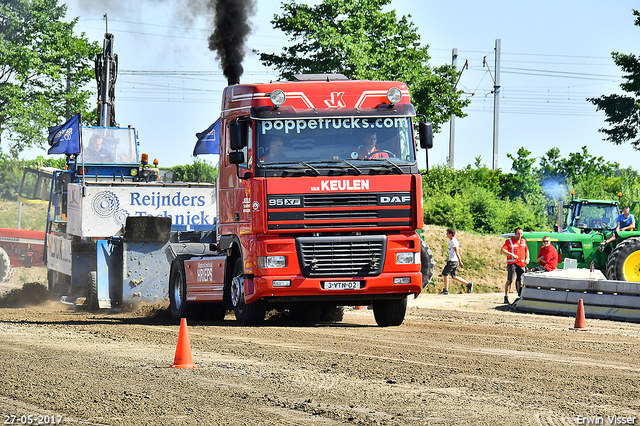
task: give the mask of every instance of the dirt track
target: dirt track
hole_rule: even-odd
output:
[[[412,301],[403,326],[379,329],[370,310],[347,310],[344,323],[312,325],[272,319],[260,327],[237,328],[229,314],[225,323],[189,322],[189,334],[196,370],[169,369],[175,355],[179,324],[166,318],[166,312],[143,307],[130,313],[98,314],[71,311],[53,303],[30,308],[0,309],[0,409],[1,414],[12,416],[33,415],[61,415],[66,423],[123,425],[226,424],[306,424],[413,425],[420,424],[529,425],[576,425],[580,417],[604,416],[632,416],[639,425],[640,325],[588,319],[589,332],[570,331],[574,318],[513,313],[500,304],[501,294],[464,294],[447,296],[424,295]]]

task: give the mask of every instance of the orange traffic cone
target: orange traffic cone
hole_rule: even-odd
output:
[[[177,346],[173,365],[171,365],[171,368],[188,368],[193,369],[197,368],[193,363],[189,339],[186,319],[182,317],[180,326]]]
[[[583,299],[579,299],[576,316],[574,327],[570,329],[572,330],[581,331],[590,331],[590,329],[586,327],[585,315],[584,312]]]

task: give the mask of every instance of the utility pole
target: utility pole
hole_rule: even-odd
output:
[[[496,39],[495,46],[495,68],[494,91],[494,111],[493,134],[493,170],[498,170],[498,153],[499,119],[499,110],[500,80],[500,65],[501,43],[501,39]]]
[[[455,134],[455,115],[452,115],[450,121],[450,130],[449,153],[449,166],[454,169],[454,156]],[[454,70],[458,69],[457,68],[457,56],[458,58],[457,48],[452,48],[452,65]],[[454,89],[455,92],[455,86]]]
[[[454,156],[455,134],[455,115],[452,115],[450,121],[450,135],[449,158],[449,165],[452,169],[454,166]],[[454,93],[457,89],[458,84],[465,69],[468,69],[468,60],[465,60],[465,64],[463,66],[456,82],[453,88]],[[452,48],[452,65],[455,71],[457,67],[457,56],[458,58],[457,48]]]

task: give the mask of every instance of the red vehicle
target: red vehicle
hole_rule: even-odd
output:
[[[11,277],[14,267],[29,267],[36,266],[43,267],[43,257],[45,233],[41,231],[27,230],[21,230],[21,211],[23,202],[38,202],[43,203],[47,200],[53,169],[47,168],[35,169],[25,168],[18,196],[19,203],[17,229],[0,228],[0,282],[5,282]]]
[[[224,90],[219,129],[220,153],[218,197],[217,243],[212,244],[213,252],[206,255],[180,254],[172,264],[169,291],[172,316],[179,319],[208,302],[208,311],[214,319],[223,319],[226,310],[233,309],[240,325],[252,325],[263,320],[266,309],[286,309],[300,313],[312,320],[342,320],[343,306],[372,305],[377,324],[381,326],[400,325],[404,319],[408,295],[417,297],[422,290],[421,263],[421,241],[415,231],[423,226],[421,175],[418,170],[413,119],[416,114],[406,84],[399,82],[353,81],[339,75],[298,76],[297,81],[231,85]],[[431,147],[430,125],[420,123],[420,138],[423,148]]]

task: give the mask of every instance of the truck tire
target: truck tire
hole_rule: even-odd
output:
[[[172,318],[175,320],[188,317],[191,313],[191,306],[186,300],[186,283],[184,267],[184,258],[178,257],[172,262],[170,274],[169,287],[170,310]]]
[[[420,239],[421,245],[421,262],[422,284],[423,289],[427,287],[433,276],[435,269],[435,263],[434,256],[429,246],[424,240]]]
[[[99,309],[98,301],[97,282],[97,275],[96,271],[91,271],[87,277],[87,294],[85,304],[89,311],[94,312]]]
[[[634,237],[623,240],[615,247],[608,258],[606,266],[606,274],[608,279],[612,280],[625,281],[640,282],[640,237]]]
[[[391,326],[398,326],[402,324],[405,316],[407,305],[407,296],[401,299],[374,301],[373,304],[374,317],[378,326],[382,327]]]
[[[344,306],[339,306],[329,305],[323,307],[321,315],[321,320],[329,322],[341,322],[344,317]]]
[[[11,266],[11,262],[9,256],[5,250],[0,246],[0,282],[7,282],[10,278],[13,272],[13,268]]]
[[[244,286],[243,267],[242,259],[238,258],[235,262],[232,275],[229,286],[231,302],[238,324],[242,326],[250,326],[260,324],[264,319],[266,308],[264,302],[258,301],[246,305],[244,296],[245,292]]]

